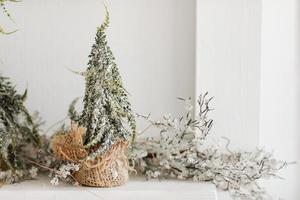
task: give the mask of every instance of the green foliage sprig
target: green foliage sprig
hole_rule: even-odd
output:
[[[13,20],[6,6],[7,1],[8,2],[12,2],[16,3],[17,2],[21,2],[17,0],[0,0],[0,7],[5,15],[11,20],[13,21]],[[16,29],[15,31],[7,32],[5,30],[1,25],[0,28],[0,34],[10,34],[16,32]]]
[[[33,117],[29,113],[24,104],[27,94],[27,90],[22,94],[18,94],[15,88],[12,84],[9,79],[5,77],[0,74],[0,171],[5,171],[10,170],[11,173],[14,173],[18,170],[26,170],[29,166],[27,161],[26,163],[26,150],[28,150],[28,146],[38,147],[40,143],[40,139],[38,134],[38,130],[39,124],[34,122]]]

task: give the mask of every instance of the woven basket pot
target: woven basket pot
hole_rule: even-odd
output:
[[[125,184],[128,180],[128,171],[129,167],[127,155],[127,142],[121,140],[117,142],[106,152],[93,160],[86,160],[88,153],[83,147],[82,137],[85,132],[85,129],[76,125],[72,125],[69,133],[64,135],[55,135],[51,141],[50,147],[58,159],[66,161],[70,161],[75,163],[80,164],[80,169],[73,174],[73,176],[79,184],[86,186],[97,187],[110,187],[119,186]]]

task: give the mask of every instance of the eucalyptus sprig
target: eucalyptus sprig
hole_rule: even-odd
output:
[[[14,21],[11,15],[6,6],[6,3],[9,2],[16,3],[21,1],[18,0],[0,0],[0,8],[1,8],[3,13],[12,21]],[[18,30],[11,31],[9,32],[5,31],[5,30],[1,25],[0,27],[0,34],[4,34],[6,35],[11,34],[17,31]]]

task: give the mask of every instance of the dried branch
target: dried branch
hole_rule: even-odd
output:
[[[206,137],[212,128],[213,120],[209,118],[208,114],[212,109],[208,106],[213,98],[209,98],[207,93],[200,95],[198,101],[199,111],[197,119],[193,119],[192,110],[191,99],[186,100],[182,99],[185,105],[186,113],[183,117],[173,118],[169,116],[164,116],[162,120],[156,121],[152,120],[149,116],[138,115],[148,121],[151,127],[155,127],[159,129],[161,135],[157,138],[149,138],[139,137],[135,143],[133,156],[136,165],[135,167],[138,173],[146,175],[149,178],[167,178],[190,179],[196,181],[207,181],[211,182],[223,190],[228,190],[235,199],[247,200],[268,199],[268,194],[258,185],[257,180],[268,177],[274,177],[278,178],[277,171],[287,166],[288,162],[278,161],[273,158],[271,153],[266,152],[262,149],[257,149],[251,152],[243,151],[233,151],[229,149],[230,140],[225,137],[226,143],[223,148],[214,145],[204,148],[202,143],[206,142]],[[200,131],[200,135],[196,134]]]

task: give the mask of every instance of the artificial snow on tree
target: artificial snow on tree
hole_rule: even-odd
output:
[[[109,14],[106,8],[106,15],[104,23],[97,29],[95,41],[89,56],[90,60],[86,71],[80,74],[84,76],[85,80],[85,94],[83,100],[83,110],[81,114],[77,114],[74,107],[77,100],[72,103],[69,110],[70,117],[74,124],[72,126],[70,131],[66,135],[61,134],[55,137],[52,142],[52,149],[59,158],[75,162],[80,164],[80,169],[74,173],[74,176],[80,184],[92,186],[109,187],[123,184],[128,178],[128,168],[127,147],[130,142],[134,140],[136,127],[134,118],[128,98],[128,93],[124,88],[121,79],[112,51],[108,45],[105,31],[109,24]]]
[[[27,90],[22,94],[18,94],[15,88],[11,83],[8,78],[4,77],[0,73],[0,182],[5,183],[14,183],[26,178],[33,177],[36,173],[36,168],[32,168],[32,164],[28,160],[34,155],[34,151],[37,151],[40,142],[40,138],[38,134],[38,128],[39,124],[34,122],[33,118],[26,109],[24,103],[27,94]]]

